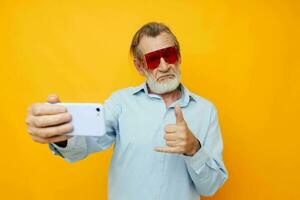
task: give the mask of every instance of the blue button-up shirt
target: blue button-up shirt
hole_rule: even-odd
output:
[[[67,162],[74,162],[84,158],[91,153],[107,149],[114,143],[113,155],[109,172],[109,200],[196,200],[201,195],[209,196],[215,193],[223,184],[227,178],[227,172],[222,159],[223,144],[217,116],[217,112],[213,104],[207,100],[190,92],[181,83],[180,87],[182,95],[180,99],[173,103],[167,108],[163,100],[160,96],[148,93],[147,85],[144,83],[137,87],[130,87],[113,93],[109,99],[104,102],[104,111],[106,130],[106,134],[101,137],[91,137],[75,136],[69,139],[67,147],[63,148],[51,143],[50,147],[53,152],[63,157]],[[188,156],[177,154],[163,153],[154,151],[154,148],[160,146],[166,146],[164,138],[164,127],[168,124],[175,124],[176,120],[174,110],[176,104],[180,105],[186,122],[189,128],[198,139],[202,146],[198,152],[192,156]]]

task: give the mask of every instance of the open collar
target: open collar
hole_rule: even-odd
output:
[[[196,101],[196,97],[195,99],[193,95],[181,82],[179,86],[180,87],[181,95],[181,97],[179,101],[180,106],[183,107],[187,106],[190,101]],[[149,93],[146,81],[140,85],[136,87],[132,90],[132,95],[136,95],[140,93],[140,92],[144,92],[147,96],[152,97],[156,96],[158,95],[149,94]]]

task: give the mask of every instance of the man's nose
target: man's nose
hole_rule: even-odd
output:
[[[170,65],[165,61],[163,57],[161,57],[160,60],[159,70],[162,71],[168,71],[170,67]]]

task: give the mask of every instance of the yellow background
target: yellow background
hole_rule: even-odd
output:
[[[299,122],[300,67],[299,54],[299,12],[300,6],[297,0],[273,1],[254,0],[250,1],[237,0],[177,1],[101,1],[97,0],[71,1],[48,0],[41,1],[23,0],[7,1],[0,1],[0,44],[1,124],[0,199],[65,200],[82,199],[86,200],[107,199],[107,181],[109,162],[112,152],[111,148],[107,151],[91,155],[85,160],[72,164],[52,155],[47,146],[33,142],[26,131],[25,118],[28,106],[34,102],[43,102],[49,93],[58,93],[64,102],[102,102],[115,90],[129,86],[140,84],[143,80],[135,70],[128,52],[132,36],[139,27],[149,21],[163,22],[170,26],[181,43],[183,60],[182,65],[183,81],[190,90],[213,101],[218,109],[225,147],[224,160],[229,172],[229,178],[224,186],[212,199],[216,200],[273,199],[300,199]]]

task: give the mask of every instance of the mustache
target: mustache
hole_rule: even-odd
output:
[[[166,72],[158,72],[156,75],[156,77],[152,76],[150,72],[145,69],[143,69],[143,71],[145,74],[147,78],[151,78],[155,81],[158,81],[163,78],[169,78],[173,79],[175,78],[179,78],[181,73],[180,69],[170,70]]]
[[[157,80],[160,80],[166,78],[176,78],[177,74],[176,76],[176,73],[167,73],[169,74],[165,74],[158,76]]]

